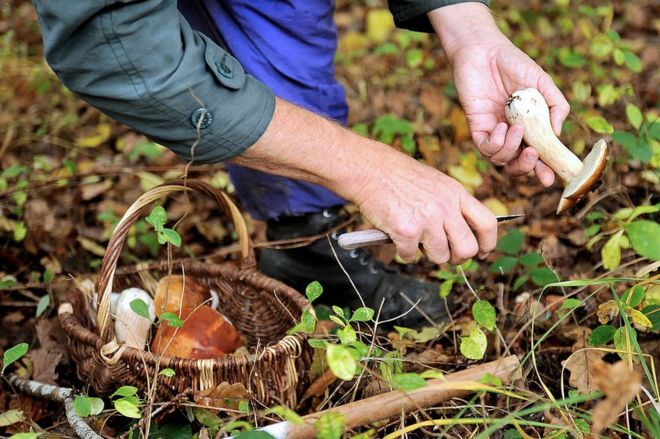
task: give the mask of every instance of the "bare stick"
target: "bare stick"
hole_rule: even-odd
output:
[[[33,396],[47,399],[64,403],[67,420],[72,428],[79,437],[83,439],[101,439],[103,438],[93,431],[86,423],[84,419],[75,414],[73,403],[73,390],[69,388],[64,388],[29,380],[19,378],[14,375],[9,375],[8,381],[12,387],[26,394]]]
[[[483,364],[458,372],[445,375],[444,379],[429,380],[427,386],[407,393],[399,390],[389,392],[305,416],[303,424],[297,425],[290,422],[281,422],[260,429],[277,438],[298,439],[314,437],[316,433],[315,424],[320,417],[327,413],[339,413],[345,418],[345,428],[350,429],[360,426],[365,425],[413,411],[429,407],[456,397],[463,397],[477,390],[477,381],[486,374],[490,374],[506,382],[516,379],[520,376],[520,363],[517,356],[513,355],[499,360]]]

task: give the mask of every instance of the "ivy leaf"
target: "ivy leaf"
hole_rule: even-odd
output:
[[[114,401],[114,406],[117,411],[124,416],[129,418],[140,419],[141,415],[139,408],[131,402],[122,398],[118,400]]]
[[[518,261],[518,258],[511,256],[501,256],[492,264],[490,268],[490,272],[495,273],[507,273],[513,270],[516,265]]]
[[[147,304],[143,300],[139,299],[135,299],[130,302],[130,307],[133,312],[138,315],[146,319],[150,319],[149,310]]]
[[[601,325],[596,328],[590,335],[588,339],[588,343],[592,346],[600,346],[608,343],[614,338],[615,328],[610,325]]]
[[[409,392],[427,386],[428,384],[425,379],[416,373],[403,373],[401,374],[397,374],[392,377],[392,384],[396,387],[405,392]]]
[[[635,221],[625,226],[626,231],[631,243],[633,249],[640,255],[655,261],[660,259],[660,224],[653,221],[643,220]]]
[[[20,343],[6,350],[3,355],[3,366],[0,374],[4,374],[5,369],[10,365],[24,356],[27,352],[29,348],[28,343]]]
[[[84,418],[89,416],[91,412],[91,404],[88,397],[80,395],[76,395],[73,403],[74,407],[74,412],[79,416]]]
[[[371,308],[365,307],[361,307],[356,309],[351,317],[350,321],[360,322],[364,322],[368,321],[372,319],[375,311]]]
[[[305,292],[306,292],[306,296],[310,303],[314,302],[319,297],[323,294],[323,288],[321,284],[317,281],[313,281],[307,285]]]
[[[475,327],[468,337],[461,337],[460,351],[466,358],[474,360],[481,360],[484,356],[487,345],[487,337],[479,327]]]
[[[475,321],[482,326],[491,331],[495,330],[496,320],[496,312],[494,307],[488,301],[484,300],[479,300],[473,304],[472,309],[472,313]]]
[[[521,249],[524,239],[524,234],[517,229],[513,229],[501,238],[498,242],[496,246],[497,250],[509,255],[517,255]]]
[[[351,354],[348,348],[342,345],[330,344],[327,347],[326,355],[329,368],[336,377],[346,381],[352,380],[356,373],[357,363]]]

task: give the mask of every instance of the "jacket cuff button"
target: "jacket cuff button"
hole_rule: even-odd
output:
[[[212,124],[213,120],[213,115],[208,109],[204,108],[197,108],[191,115],[191,122],[194,128],[204,129],[208,127]]]

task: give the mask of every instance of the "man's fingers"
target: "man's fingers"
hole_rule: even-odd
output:
[[[389,233],[390,237],[396,246],[397,253],[400,258],[407,262],[415,260],[419,246],[420,241],[418,231],[416,226],[411,226],[407,228],[402,228],[396,233]]]
[[[534,170],[539,158],[538,153],[535,149],[528,147],[524,148],[517,158],[510,162],[506,165],[505,170],[512,175],[525,175]]]
[[[570,112],[570,107],[568,102],[564,96],[555,84],[550,75],[544,74],[539,81],[538,91],[543,95],[550,109],[550,118],[553,129],[556,135],[560,135],[563,122]]]
[[[508,128],[505,139],[503,143],[503,147],[491,157],[491,162],[501,166],[505,165],[518,156],[520,152],[520,148],[523,138],[524,128],[520,125],[515,124]]]
[[[457,264],[461,263],[472,257],[478,253],[479,249],[478,243],[472,231],[461,214],[461,212],[457,212],[456,215],[446,219],[444,227],[449,243],[451,254],[450,263]]]
[[[547,165],[540,160],[538,160],[535,166],[534,170],[537,177],[543,186],[547,187],[551,186],[554,181],[555,175],[552,169]]]
[[[450,258],[450,252],[448,242],[444,230],[441,229],[436,231],[432,234],[427,232],[422,238],[422,249],[428,259],[437,264],[442,264],[448,262]]]
[[[498,123],[490,134],[482,133],[475,134],[475,142],[478,146],[479,151],[486,157],[491,157],[503,148],[507,131],[507,124],[503,123]],[[478,143],[477,140],[481,140]]]
[[[495,248],[497,241],[497,220],[495,216],[487,207],[471,196],[466,196],[461,198],[461,209],[463,216],[477,237],[480,257],[484,257]]]

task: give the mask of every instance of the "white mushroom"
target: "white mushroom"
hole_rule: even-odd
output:
[[[583,162],[558,139],[552,130],[547,103],[542,95],[538,90],[530,88],[513,93],[509,98],[505,107],[505,114],[510,123],[516,123],[524,126],[524,139],[527,145],[533,147],[538,151],[540,158],[564,180],[566,186],[558,207],[557,214],[565,211],[587,194],[594,184],[598,182],[608,159],[608,148],[604,139],[599,139]]]
[[[142,350],[144,350],[147,343],[151,326],[155,318],[155,308],[153,300],[147,292],[138,288],[129,288],[121,292],[117,300],[114,314],[115,316],[115,333],[119,342],[124,342],[127,346]],[[146,304],[149,317],[148,319],[136,313],[131,307],[131,301],[140,300]]]

